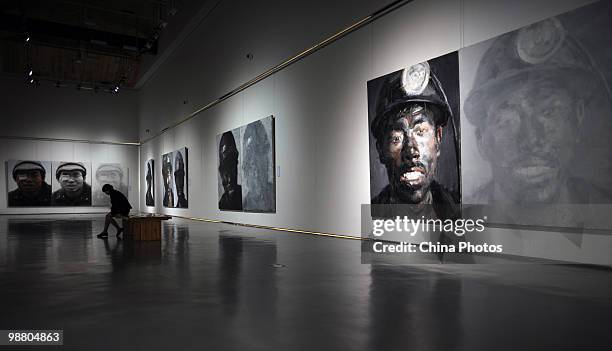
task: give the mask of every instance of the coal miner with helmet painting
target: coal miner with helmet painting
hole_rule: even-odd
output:
[[[458,139],[456,132],[458,104],[458,65],[457,52],[439,58],[416,64],[368,82],[370,133],[371,204],[375,205],[384,204],[398,204],[421,205],[433,207],[434,216],[449,218],[458,216],[459,192],[457,145]]]

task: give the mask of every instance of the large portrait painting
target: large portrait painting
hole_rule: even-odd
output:
[[[188,208],[188,159],[187,148],[182,148],[175,151],[167,153],[162,155],[162,178],[164,189],[164,191],[162,203],[164,207],[173,208]]]
[[[79,162],[53,162],[52,164],[52,170],[53,178],[52,187],[53,191],[52,196],[52,206],[92,206],[92,190],[91,163]]]
[[[219,209],[224,210],[274,213],[276,209],[274,142],[274,120],[273,115],[246,125],[218,135],[216,139],[218,148],[218,193],[219,199],[218,203]]]
[[[10,160],[6,162],[7,176],[6,174],[7,184],[7,202],[8,207],[26,207],[51,206],[52,196],[52,188],[50,183],[53,176],[51,166],[51,162],[47,161],[31,160]]]
[[[510,223],[557,225],[564,222],[573,227],[580,223],[568,221],[560,205],[612,203],[611,130],[612,126],[610,82],[612,78],[612,67],[609,63],[612,56],[612,8],[610,3],[602,1],[516,30],[464,49],[460,51],[461,90],[464,112],[462,119],[463,131],[462,148],[463,168],[463,197],[465,203],[494,205],[501,213],[494,221]],[[539,209],[549,208],[550,214],[535,211],[530,205],[540,205]],[[568,212],[575,218],[578,212],[575,206]]]
[[[145,205],[151,207],[155,206],[155,178],[154,159],[149,159],[145,165],[145,176],[146,188],[147,188],[145,196]]]
[[[128,197],[128,168],[126,165],[119,163],[93,163],[92,183],[93,189],[93,200],[92,202],[93,206],[110,207],[110,197],[102,192],[102,186],[105,184],[110,184],[115,190],[119,191],[127,197]]]
[[[435,212],[431,216],[444,217],[457,216],[460,201],[459,162],[458,156],[459,96],[458,53],[454,52],[437,58],[409,66],[403,69],[372,80],[368,82],[368,117],[370,136],[370,188],[372,205],[400,204],[413,205],[433,205]]]

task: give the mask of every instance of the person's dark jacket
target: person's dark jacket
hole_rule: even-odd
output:
[[[91,206],[92,202],[92,191],[91,186],[84,182],[83,186],[82,191],[80,196],[76,198],[70,198],[66,193],[65,189],[60,189],[54,192],[52,196],[52,204],[55,206]]]
[[[51,206],[51,186],[45,182],[43,182],[38,196],[34,198],[29,198],[23,195],[20,189],[11,190],[8,194],[8,207],[19,206]]]
[[[132,207],[129,202],[127,198],[122,193],[118,191],[113,189],[110,193],[111,209],[111,214],[113,215],[120,214],[124,215],[128,215]]]

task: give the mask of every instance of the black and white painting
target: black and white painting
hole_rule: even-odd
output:
[[[162,203],[164,207],[173,208],[188,208],[188,157],[187,148],[182,148],[175,151],[167,153],[162,155],[162,165],[163,197]]]
[[[218,181],[219,209],[240,211],[272,213],[276,211],[276,204],[274,144],[274,117],[270,116],[221,134],[217,136],[218,156]]]
[[[242,196],[243,210],[251,212],[275,212],[276,208],[275,203],[275,182],[274,149],[274,120],[272,116],[250,123],[245,126],[241,127],[241,138],[243,155],[241,163],[243,184],[242,185]]]
[[[52,206],[92,206],[92,186],[91,163],[85,162],[63,161],[64,162],[52,161],[52,173],[53,177],[52,186]]]
[[[174,171],[173,175],[174,177],[174,192],[176,201],[174,207],[179,208],[188,208],[188,200],[187,196],[188,192],[188,169],[187,148],[182,148],[177,150],[173,152]]]
[[[110,197],[102,192],[102,186],[105,184],[111,184],[115,190],[119,191],[128,197],[128,168],[126,165],[119,163],[93,163],[92,181],[93,191],[93,200],[92,202],[93,206],[110,207]]]
[[[163,187],[163,193],[162,202],[163,206],[169,208],[173,208],[175,203],[174,187],[173,164],[173,151],[162,155],[162,162],[161,167]]]
[[[240,135],[240,127],[216,136],[216,143],[218,150],[217,166],[218,168],[218,206],[220,210],[243,211],[242,198],[242,173],[240,169],[242,153],[242,145]]]
[[[51,166],[51,162],[47,161],[31,160],[8,160],[6,163],[7,195],[7,203],[8,207],[22,207],[29,206],[34,207],[51,205],[52,193],[51,180],[53,177]]]
[[[602,1],[561,15],[544,20],[461,50],[460,59],[462,105],[464,109],[462,120],[463,197],[466,204],[506,204],[524,208],[531,204],[573,204],[612,203],[611,129],[612,125],[610,82],[612,78],[612,5],[608,2]],[[529,223],[539,222],[525,217]]]
[[[459,106],[459,94],[458,53],[454,52],[440,57],[416,64],[408,65],[403,69],[369,81],[367,85],[368,97],[368,121],[370,141],[370,183],[371,201],[372,205],[391,204],[433,204],[435,209],[444,207],[445,213],[433,213],[438,217],[456,215],[460,201],[459,164],[458,154]]]
[[[145,176],[146,188],[147,188],[145,196],[145,205],[151,207],[155,206],[155,178],[154,159],[149,159],[145,165]]]

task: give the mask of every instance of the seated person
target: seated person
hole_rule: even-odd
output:
[[[102,191],[106,194],[110,196],[111,206],[111,210],[106,216],[105,225],[104,229],[101,233],[96,236],[99,238],[107,238],[108,236],[107,230],[108,230],[110,224],[112,224],[117,230],[116,238],[120,239],[120,235],[123,231],[123,228],[121,228],[113,217],[119,215],[124,216],[128,216],[130,211],[132,207],[129,202],[125,195],[118,191],[114,189],[112,185],[106,184],[102,187]]]

